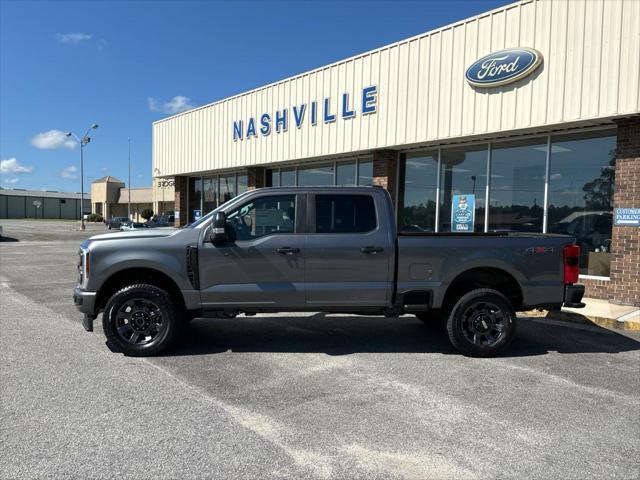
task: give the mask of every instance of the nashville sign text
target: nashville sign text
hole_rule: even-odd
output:
[[[362,89],[361,94],[355,102],[351,102],[348,93],[343,93],[339,98],[339,104],[337,109],[333,106],[330,98],[326,97],[322,102],[315,101],[292,106],[291,113],[287,107],[276,111],[273,115],[269,113],[249,117],[246,122],[242,120],[233,121],[233,141],[246,139],[255,138],[259,135],[268,136],[274,129],[276,133],[286,132],[291,123],[299,130],[306,120],[311,126],[316,126],[319,121],[326,124],[335,122],[337,118],[348,119],[355,118],[359,110],[362,115],[377,113],[377,86],[369,86]]]

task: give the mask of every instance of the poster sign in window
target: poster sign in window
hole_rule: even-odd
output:
[[[193,214],[194,221],[196,221],[200,219],[202,215],[201,214],[201,210],[195,210],[194,209]]]
[[[451,232],[474,232],[475,210],[475,195],[471,194],[462,194],[460,195],[453,195],[452,201]]]
[[[616,208],[615,211],[614,224],[617,226],[640,226],[640,208]]]

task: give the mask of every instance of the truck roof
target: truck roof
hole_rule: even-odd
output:
[[[254,191],[272,191],[295,192],[320,192],[343,193],[364,193],[379,192],[386,195],[389,192],[380,186],[289,186],[285,187],[264,187],[253,190]]]

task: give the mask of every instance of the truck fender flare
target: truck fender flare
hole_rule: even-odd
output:
[[[116,262],[112,264],[107,261],[105,263],[110,266],[101,271],[101,281],[98,290],[114,276],[126,270],[139,269],[145,269],[160,272],[170,279],[177,287],[181,291],[192,289],[191,285],[185,284],[186,274],[184,279],[180,277],[179,273],[185,270],[185,266],[179,265],[175,258],[168,255],[162,255],[158,257],[156,252],[156,257],[153,261],[145,258],[121,258]]]
[[[495,260],[491,260],[491,265],[487,264],[486,260],[480,259],[474,261],[466,262],[462,265],[454,270],[442,283],[440,288],[434,290],[434,305],[441,305],[451,284],[459,277],[470,270],[479,269],[490,269],[501,270],[513,278],[521,289],[523,284],[526,283],[526,279],[521,273],[506,262]]]

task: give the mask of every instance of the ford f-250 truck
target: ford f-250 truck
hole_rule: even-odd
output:
[[[239,314],[252,315],[262,312],[305,311],[395,316],[409,313],[426,322],[445,320],[449,339],[456,349],[469,356],[492,356],[507,347],[515,333],[516,312],[537,307],[582,306],[583,286],[578,284],[579,248],[569,236],[524,233],[438,234],[415,232],[398,234],[392,202],[386,190],[372,187],[295,188],[261,188],[242,194],[187,227],[179,229],[155,229],[94,236],[81,245],[78,262],[79,280],[73,296],[78,309],[84,314],[84,329],[92,331],[94,318],[103,311],[103,328],[109,343],[129,356],[157,355],[173,342],[181,326],[196,317],[234,317]]]

